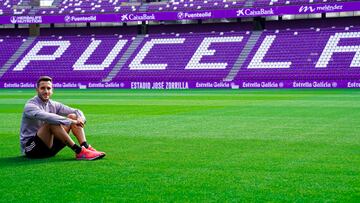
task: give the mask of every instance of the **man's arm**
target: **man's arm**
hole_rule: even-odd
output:
[[[82,111],[78,109],[75,109],[61,103],[57,102],[55,102],[56,110],[58,115],[65,116],[65,117],[69,115],[70,114],[75,114],[77,117],[78,120],[80,118],[84,124],[86,121],[86,119]]]
[[[32,103],[27,103],[24,110],[24,113],[27,118],[39,120],[43,121],[50,124],[59,125],[70,125],[74,122],[73,121],[65,117],[52,113],[47,112],[39,108],[36,104]]]

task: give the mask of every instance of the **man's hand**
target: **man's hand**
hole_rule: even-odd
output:
[[[84,123],[82,119],[81,118],[77,118],[77,120],[75,120],[71,119],[72,125],[76,125],[78,127],[82,127],[83,128],[84,127]]]

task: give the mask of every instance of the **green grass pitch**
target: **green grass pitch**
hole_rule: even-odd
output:
[[[88,141],[98,149],[107,152],[107,156],[102,160],[92,161],[75,161],[73,152],[67,148],[61,151],[56,157],[42,160],[29,160],[20,156],[19,143],[19,129],[22,110],[25,102],[34,95],[34,90],[0,90],[0,201],[39,202],[226,202],[252,201],[299,202],[360,202],[360,90],[190,90],[182,91],[110,90],[64,90],[56,89],[53,99],[83,110],[88,120],[86,130]]]

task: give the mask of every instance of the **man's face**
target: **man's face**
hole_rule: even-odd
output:
[[[40,99],[41,98],[43,102],[48,101],[53,93],[52,84],[52,82],[48,81],[41,81],[39,84],[39,85],[36,89],[37,92]]]

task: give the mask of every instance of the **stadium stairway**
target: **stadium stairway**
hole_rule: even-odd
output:
[[[244,7],[253,7],[254,3],[256,0],[246,0],[245,5],[244,3]]]
[[[244,48],[241,52],[233,67],[230,71],[226,78],[223,79],[223,81],[233,81],[233,80],[238,73],[243,64],[249,55],[251,51],[254,47],[258,40],[262,34],[262,31],[253,31],[249,39]]]
[[[24,7],[28,6],[32,6],[30,4],[30,1],[23,1],[21,2],[20,2],[19,6],[26,6]]]
[[[31,16],[36,15],[37,11],[38,13],[39,8],[37,7],[32,8],[29,12],[29,16],[30,14]]]
[[[58,5],[62,3],[61,2],[64,0],[54,0],[51,6],[47,6],[46,8],[58,8]],[[29,15],[35,15],[39,12],[40,8],[41,7],[35,6],[29,11]]]
[[[31,44],[35,41],[36,37],[28,37],[24,43],[22,43],[22,44],[19,48],[10,58],[4,65],[0,70],[0,79],[11,66],[15,63],[18,58],[22,56],[24,52],[28,49]]]
[[[142,42],[145,36],[146,35],[138,35],[131,43],[129,47],[114,67],[110,72],[108,76],[101,81],[104,82],[109,82],[118,74],[120,70],[125,64],[134,52],[136,49]]]
[[[147,10],[148,4],[146,3],[144,3],[140,6],[139,11],[140,12],[146,12]]]
[[[60,5],[63,0],[54,0],[52,6],[54,6],[58,7],[58,5]]]

